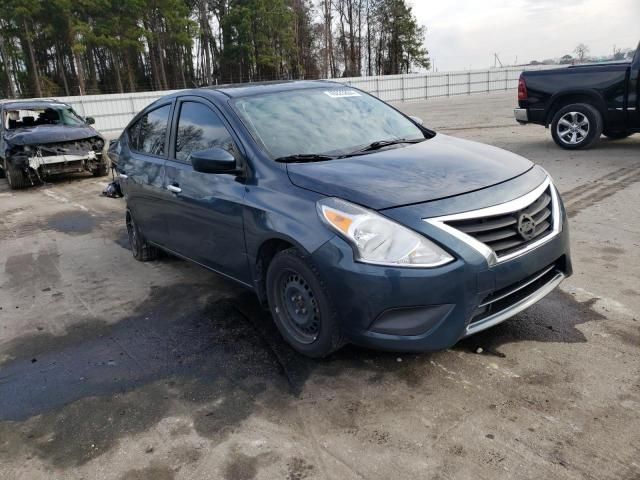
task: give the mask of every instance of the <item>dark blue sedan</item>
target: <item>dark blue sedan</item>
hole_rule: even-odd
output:
[[[347,342],[397,351],[422,351],[448,348],[462,338],[502,322],[544,297],[571,273],[567,218],[559,195],[548,173],[524,158],[496,148],[435,133],[381,101],[361,91],[337,83],[300,81],[245,85],[183,91],[159,99],[135,117],[109,151],[117,166],[127,203],[126,224],[134,257],[141,261],[153,260],[162,249],[233,279],[253,290],[269,309],[283,337],[299,352],[314,357],[324,357]]]

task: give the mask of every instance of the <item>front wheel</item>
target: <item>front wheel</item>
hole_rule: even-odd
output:
[[[100,156],[100,160],[97,166],[91,171],[94,177],[98,177],[105,176],[108,174],[110,166],[110,159],[107,152],[106,144],[102,151],[102,155]]]
[[[96,168],[91,171],[94,177],[100,177],[105,176],[107,175],[109,171],[109,167],[107,163],[105,162],[101,162]]]
[[[599,140],[603,130],[603,123],[602,116],[598,110],[589,104],[580,103],[568,105],[560,109],[554,116],[551,125],[552,136],[556,144],[561,147],[568,150],[585,149],[590,147]]]
[[[4,164],[4,170],[6,177],[8,183],[11,189],[21,189],[26,188],[29,184],[28,179],[24,172],[18,168],[17,168],[7,159],[5,159]]]
[[[270,309],[275,322],[284,339],[297,351],[307,356],[317,358],[325,357],[345,344],[338,322],[338,315],[332,305],[327,291],[316,268],[307,257],[294,247],[277,253],[268,267],[266,285]]]

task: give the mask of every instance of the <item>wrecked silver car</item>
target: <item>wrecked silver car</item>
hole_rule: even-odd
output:
[[[94,122],[91,117],[82,118],[67,104],[50,100],[11,101],[0,104],[0,168],[12,189],[18,189],[39,183],[46,177],[57,174],[89,171],[95,176],[103,176],[108,173],[109,160],[105,152],[105,139],[91,126]]]

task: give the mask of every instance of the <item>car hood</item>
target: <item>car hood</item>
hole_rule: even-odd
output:
[[[20,128],[15,130],[5,131],[4,136],[5,141],[15,146],[32,145],[71,141],[100,136],[96,130],[89,126],[79,126],[43,125],[26,128]]]
[[[495,147],[439,134],[432,138],[420,143],[359,156],[322,162],[287,164],[287,172],[293,185],[325,195],[338,197],[377,210],[424,202],[462,194],[499,184],[522,174],[532,168],[532,162],[520,156]]]

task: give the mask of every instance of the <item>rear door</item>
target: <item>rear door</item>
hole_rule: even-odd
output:
[[[170,122],[173,106],[173,101],[163,104],[155,105],[145,112],[131,125],[127,129],[123,135],[119,157],[118,171],[121,178],[121,184],[127,199],[127,204],[146,238],[151,241],[165,246],[168,234],[163,211],[165,164],[169,143],[168,139]]]
[[[222,174],[200,173],[193,170],[190,160],[190,153],[216,147],[223,148],[232,153],[239,163],[243,161],[231,130],[216,107],[205,99],[198,97],[183,97],[176,103],[170,153],[166,165],[165,194],[167,207],[166,212],[170,241],[168,248],[201,264],[246,283],[250,281],[245,249],[242,214],[245,188],[242,178],[235,174],[226,173]]]

